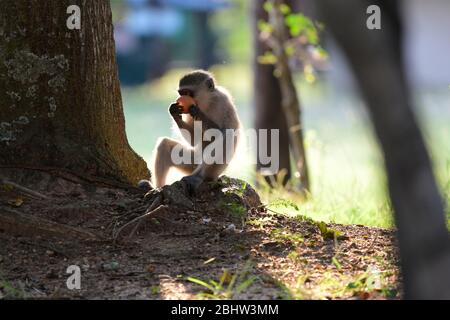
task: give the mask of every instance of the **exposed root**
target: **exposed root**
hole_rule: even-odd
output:
[[[0,207],[0,229],[9,234],[25,236],[43,236],[67,238],[85,240],[99,240],[98,236],[88,231],[71,226],[65,225],[19,212],[19,211],[4,207]]]
[[[158,212],[169,207],[162,205],[163,197],[160,193],[154,200],[147,210],[147,212],[143,215],[137,217],[127,223],[121,227],[120,228],[113,237],[115,244],[117,240],[122,232],[126,229],[134,224],[136,224],[136,225],[129,234],[126,240],[130,240],[133,236],[141,224],[144,219],[151,216],[156,212]]]
[[[33,197],[42,199],[49,200],[50,198],[38,192],[25,187],[13,182],[9,181],[5,179],[0,178],[0,184],[3,185],[8,185],[15,188],[16,189]]]

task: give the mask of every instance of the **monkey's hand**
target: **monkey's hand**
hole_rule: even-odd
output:
[[[191,176],[186,176],[181,179],[182,183],[183,181],[186,187],[186,191],[189,196],[191,196],[195,195],[198,188],[203,182],[203,178],[197,175],[189,175]]]
[[[183,111],[183,109],[179,104],[175,103],[173,103],[169,108],[169,112],[174,119],[177,120],[181,119],[181,115]]]
[[[200,110],[197,105],[191,105],[189,109],[189,113],[194,119],[198,119],[199,118]]]

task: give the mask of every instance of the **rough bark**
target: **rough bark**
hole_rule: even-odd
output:
[[[450,278],[448,274],[450,267],[450,238],[446,226],[443,205],[433,174],[430,159],[412,108],[411,95],[404,73],[400,41],[401,35],[399,14],[394,1],[372,1],[350,0],[345,1],[319,0],[318,4],[327,29],[333,34],[347,56],[367,103],[376,134],[383,150],[388,179],[389,189],[398,229],[402,271],[404,279],[405,297],[413,299],[450,299]],[[381,6],[382,18],[382,30],[370,30],[366,28],[366,8],[373,3]]]
[[[70,0],[66,1],[20,0],[15,1],[1,0],[0,5],[0,155],[0,167],[37,167],[62,168],[92,176],[98,176],[127,183],[136,183],[139,179],[148,178],[149,174],[146,164],[129,146],[125,132],[125,125],[115,57],[111,11],[109,1]],[[81,30],[69,30],[65,24],[69,16],[66,9],[71,5],[78,5],[81,9]]]

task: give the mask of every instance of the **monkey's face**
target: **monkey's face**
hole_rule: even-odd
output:
[[[178,92],[180,96],[189,96],[193,98],[195,98],[205,93],[212,92],[215,88],[214,84],[211,79],[198,84],[187,85],[181,86],[179,87]]]
[[[179,83],[179,89],[178,91],[180,95],[187,95],[193,97],[197,96],[200,92],[207,91],[214,91],[215,87],[215,81],[212,75],[204,70],[200,70],[189,73],[182,77]]]
[[[186,75],[180,80],[178,92],[180,96],[188,96],[194,99],[197,105],[202,109],[208,105],[212,94],[215,90],[215,83],[214,79],[210,73],[203,71],[195,71]]]
[[[187,88],[183,87],[185,88],[179,88],[178,92],[180,96],[189,96],[193,98],[195,97],[194,89],[193,91],[191,88]]]

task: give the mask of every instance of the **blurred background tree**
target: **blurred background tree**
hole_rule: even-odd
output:
[[[294,164],[296,182],[291,181],[296,191],[303,193],[310,193],[310,179],[304,140],[304,126],[302,122],[302,108],[297,88],[294,82],[294,69],[301,69],[306,76],[306,80],[312,83],[315,79],[313,73],[316,68],[324,64],[326,57],[324,50],[319,47],[319,28],[317,24],[300,12],[293,11],[293,6],[298,7],[299,1],[270,0],[265,2],[255,1],[254,14],[257,27],[255,31],[256,45],[255,81],[254,92],[255,97],[256,129],[263,129],[275,128],[283,132],[283,137],[280,141],[283,165],[279,170],[285,174],[280,180],[283,186],[291,177],[290,153]],[[281,121],[273,121],[274,115],[279,115],[284,119]],[[258,158],[257,168],[260,172],[264,169]],[[263,68],[264,64],[273,65],[274,68]],[[269,179],[272,188],[273,183]],[[261,100],[260,96],[264,96]]]
[[[113,1],[114,11],[120,18],[116,19],[115,33],[117,53],[121,82],[125,85],[134,85],[143,83],[162,76],[168,69],[176,67],[193,67],[207,69],[215,64],[220,63],[221,56],[225,51],[218,50],[217,40],[217,33],[210,19],[215,11],[227,8],[230,4],[228,0],[218,1],[143,0],[126,0],[124,1]]]

